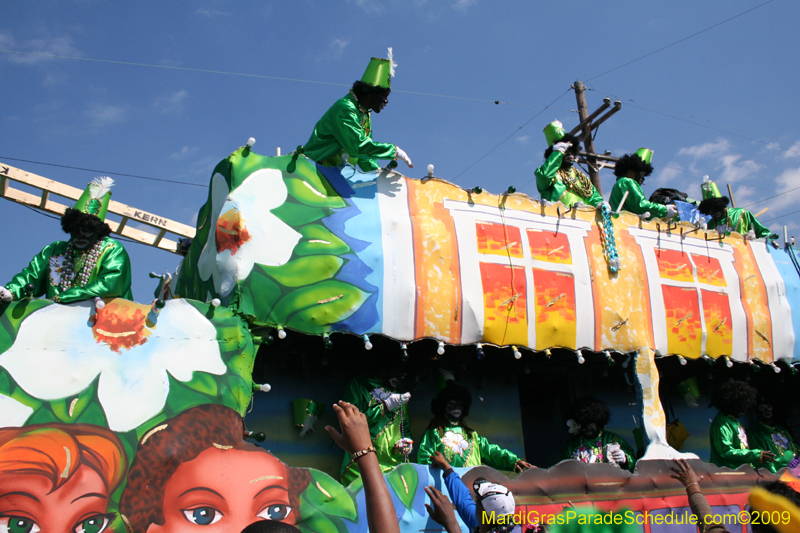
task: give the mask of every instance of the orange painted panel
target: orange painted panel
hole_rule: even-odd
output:
[[[662,285],[662,289],[665,308],[668,345],[668,354],[679,354],[692,358],[699,358],[702,354],[702,330],[697,293],[696,289]]]
[[[732,352],[732,320],[728,295],[721,292],[702,290],[703,310],[707,335],[705,353],[715,358],[724,355],[730,356]]]
[[[536,348],[541,350],[553,346],[576,348],[576,319],[574,279],[572,274],[563,273],[537,269],[533,269],[535,294],[536,332]]]
[[[691,262],[688,254],[682,253],[678,251],[661,249],[656,251],[656,258],[658,263],[659,273],[662,278],[678,281],[690,282],[694,281]]]
[[[716,258],[701,255],[691,254],[697,270],[697,282],[726,288],[727,284],[719,262]]]
[[[483,338],[487,342],[499,345],[515,345],[528,346],[527,285],[524,267],[512,267],[508,265],[480,262],[481,278],[484,296],[484,331]]]
[[[536,260],[545,261],[553,263],[572,264],[572,261],[568,237],[563,233],[554,233],[550,231],[535,230],[529,228],[527,231],[528,243],[530,247],[531,257]]]
[[[478,252],[482,254],[489,254],[507,256],[518,258],[523,258],[520,232],[520,228],[487,222],[476,222],[476,231],[478,248]]]

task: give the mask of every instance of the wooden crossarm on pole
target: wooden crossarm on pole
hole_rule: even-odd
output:
[[[0,197],[46,212],[61,216],[69,206],[57,202],[51,199],[51,195],[55,195],[76,201],[85,191],[17,168],[0,161]],[[194,238],[196,228],[111,200],[107,212],[122,217],[120,222],[106,220],[113,233],[150,246],[174,253],[178,253],[178,241],[164,237],[169,234],[181,237]],[[33,194],[12,187],[10,182],[17,182],[39,190],[40,194]],[[155,228],[158,233],[152,233],[128,226],[130,220]]]

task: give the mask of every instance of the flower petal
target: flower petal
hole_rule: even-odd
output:
[[[11,427],[18,427],[23,425],[28,418],[33,412],[32,408],[21,403],[10,397],[0,394],[0,428]]]
[[[217,257],[216,240],[216,229],[217,221],[221,213],[223,206],[228,198],[229,190],[226,180],[221,174],[215,173],[212,178],[211,189],[211,211],[208,218],[212,226],[209,227],[207,241],[205,246],[202,251],[197,263],[198,271],[202,280],[206,281],[213,275],[215,286],[219,292],[219,272],[216,261]]]

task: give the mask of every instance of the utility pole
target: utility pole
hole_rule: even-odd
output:
[[[587,153],[586,159],[588,164],[589,176],[595,188],[602,196],[602,190],[597,169],[597,161],[593,154],[595,154],[594,143],[591,135],[592,125],[587,119],[589,116],[584,92],[585,88],[581,81],[577,80],[572,86],[575,92],[578,108],[579,118],[581,123],[586,122],[582,133],[584,148]]]

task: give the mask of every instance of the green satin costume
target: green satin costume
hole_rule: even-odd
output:
[[[569,208],[579,201],[594,207],[603,201],[602,197],[589,180],[587,187],[591,189],[588,195],[581,194],[573,184],[577,182],[579,170],[571,168],[560,175],[559,172],[564,156],[562,152],[554,150],[543,165],[536,169],[535,174],[538,191],[544,200],[552,202],[561,202]]]
[[[624,177],[619,177],[613,187],[609,201],[612,210],[617,210],[622,199],[626,192],[628,192],[625,202],[620,211],[628,211],[640,215],[646,212],[650,212],[650,218],[666,218],[667,212],[667,206],[662,204],[649,201],[645,196],[640,185],[635,180]]]
[[[348,153],[348,162],[366,172],[380,168],[374,159],[394,159],[397,149],[393,144],[373,142],[371,135],[371,112],[360,105],[352,92],[333,104],[318,122],[304,148],[304,155],[324,166],[336,167],[342,165],[342,153]]]
[[[30,264],[14,277],[6,286],[16,300],[21,299],[24,285],[31,283],[34,287],[33,297],[44,296],[49,299],[57,298],[61,303],[70,303],[97,297],[105,298],[118,297],[132,300],[131,283],[131,266],[129,256],[120,242],[104,236],[102,251],[90,275],[88,283],[83,286],[77,285],[78,278],[77,271],[72,287],[64,291],[58,283],[59,275],[57,271],[56,263],[67,251],[67,241],[56,241],[47,246],[31,260]]]
[[[395,443],[402,438],[412,438],[407,408],[403,406],[394,411],[386,409],[384,403],[372,396],[372,390],[379,389],[392,393],[397,392],[390,388],[385,387],[382,378],[353,378],[345,388],[342,399],[356,406],[366,417],[372,440],[382,471],[386,472],[405,462],[405,457],[394,449]],[[341,481],[343,485],[347,485],[360,476],[357,466],[352,463],[350,454],[345,453],[343,461]],[[401,433],[401,421],[404,427]]]
[[[757,464],[760,459],[760,449],[750,449],[748,445],[747,436],[744,429],[735,417],[719,412],[712,422],[710,429],[710,439],[711,445],[710,462],[718,466],[724,466],[734,469],[744,464],[752,463]]]
[[[606,430],[602,430],[598,436],[592,439],[586,438],[581,435],[575,435],[567,442],[564,455],[564,459],[575,459],[587,463],[598,463],[607,462],[604,456],[605,445],[614,443],[619,444],[626,457],[627,461],[625,468],[630,471],[634,471],[635,461],[633,448],[621,437],[616,433]]]
[[[418,450],[417,463],[422,464],[431,464],[430,457],[436,452],[442,452],[450,465],[454,467],[468,467],[486,465],[499,470],[513,471],[519,458],[512,452],[490,443],[485,437],[481,437],[474,430],[470,438],[461,426],[453,425],[442,429],[442,433],[436,428],[429,428],[423,436]],[[467,448],[457,446],[456,441],[462,441]]]
[[[770,426],[760,421],[756,421],[746,432],[750,446],[756,449],[769,451],[775,454],[775,459],[772,463],[764,464],[758,461],[752,466],[766,468],[773,473],[777,473],[780,469],[785,468],[794,457],[797,450],[793,442],[791,435],[788,430],[778,425]]]
[[[766,227],[760,223],[750,211],[743,208],[726,207],[727,215],[724,222],[713,221],[709,225],[709,229],[714,229],[720,224],[725,223],[731,231],[735,231],[743,235],[747,235],[750,230],[753,230],[757,238],[771,238],[772,232]]]

